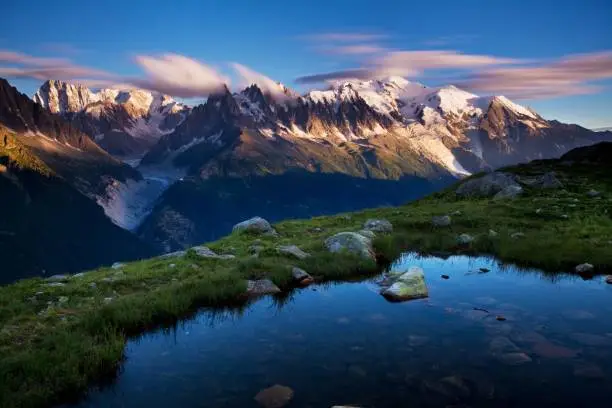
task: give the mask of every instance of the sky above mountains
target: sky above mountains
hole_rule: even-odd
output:
[[[0,31],[0,76],[7,78],[23,92],[32,95],[45,79],[59,79],[82,82],[90,86],[137,86],[159,91],[193,102],[201,100],[224,84],[236,89],[253,82],[274,91],[274,80],[301,91],[326,87],[329,82],[353,78],[367,79],[396,75],[432,86],[451,83],[481,95],[503,94],[533,108],[547,118],[576,123],[593,128],[612,125],[612,3],[606,0],[562,1],[489,1],[470,0],[461,2],[442,0],[432,2],[351,0],[292,2],[274,0],[262,1],[187,0],[175,3],[137,0],[93,2],[61,0],[52,2],[35,0],[27,2],[10,0],[2,4],[3,27]]]

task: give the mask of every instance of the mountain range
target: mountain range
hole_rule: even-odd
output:
[[[399,204],[419,197],[473,173],[536,159],[557,157],[573,148],[612,139],[612,132],[598,132],[544,118],[535,112],[502,96],[478,96],[453,86],[431,88],[395,76],[381,80],[339,82],[322,91],[311,91],[301,95],[280,84],[252,85],[237,93],[225,88],[196,107],[188,107],[165,95],[142,90],[90,89],[80,85],[54,81],[45,82],[31,100],[1,80],[0,85],[0,122],[4,128],[4,150],[0,150],[4,168],[0,180],[15,180],[25,171],[41,180],[52,179],[92,204],[91,211],[98,213],[97,223],[118,236],[131,240],[132,254],[121,254],[100,241],[109,260],[136,257],[151,251],[168,251],[211,240],[228,233],[235,222],[258,214],[272,221],[348,211],[366,207]],[[15,242],[14,227],[3,226],[0,240]],[[73,230],[71,238],[85,244],[88,239]],[[25,200],[13,191],[14,204]],[[55,232],[58,241],[65,238],[60,231]],[[18,144],[21,156],[15,154],[14,146]]]

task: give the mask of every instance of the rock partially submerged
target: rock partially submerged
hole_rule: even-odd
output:
[[[251,296],[261,296],[265,295],[270,294],[280,293],[281,291],[271,280],[267,279],[263,279],[259,280],[251,280],[247,281],[247,294]]]
[[[280,408],[288,404],[293,397],[294,391],[289,387],[276,384],[273,386],[260,391],[254,398],[256,402],[265,408]]]
[[[575,271],[578,273],[588,273],[593,271],[594,270],[594,266],[592,264],[586,263],[582,263],[584,264],[580,264],[575,267]]]
[[[293,267],[292,270],[292,276],[295,282],[296,282],[302,285],[306,285],[310,284],[314,282],[314,280],[310,274],[309,274],[305,271],[304,270],[297,267]]]
[[[328,250],[333,253],[347,252],[359,255],[364,258],[375,259],[374,252],[373,252],[371,239],[355,232],[341,232],[330,237],[325,241],[325,245]]]
[[[276,232],[268,221],[260,217],[253,217],[253,218],[243,221],[235,225],[234,226],[232,232],[247,232],[257,234],[276,234]]]
[[[384,219],[368,219],[364,224],[364,229],[367,230],[372,231],[376,233],[391,233],[393,230],[393,226],[388,220]]]
[[[519,186],[514,175],[502,172],[493,172],[480,177],[468,180],[461,184],[456,190],[456,195],[463,197],[491,197],[510,186]]]
[[[278,252],[285,255],[289,255],[301,260],[306,258],[310,256],[311,255],[305,252],[295,245],[286,245],[284,246],[280,246],[276,248]]]
[[[380,293],[389,300],[394,301],[404,301],[428,297],[428,290],[425,282],[423,269],[417,267],[412,267],[407,271],[391,271],[387,279],[381,284],[383,287]]]

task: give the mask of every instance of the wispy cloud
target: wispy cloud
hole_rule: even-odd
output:
[[[321,47],[320,50],[325,53],[333,55],[366,55],[382,53],[388,51],[388,49],[379,45],[375,44],[369,44],[354,44],[338,46],[326,47]]]
[[[138,55],[135,60],[145,72],[146,78],[134,78],[126,81],[142,88],[184,98],[202,97],[220,91],[225,84],[229,84],[229,78],[221,74],[213,68],[196,60],[178,54],[167,54],[157,57]]]
[[[388,35],[385,34],[369,33],[327,32],[329,33],[323,33],[313,34],[301,36],[298,38],[310,41],[321,42],[363,42],[376,41],[388,38]]]
[[[304,76],[297,79],[297,83],[312,83],[335,80],[376,78],[393,75],[400,76],[421,76],[426,70],[435,69],[466,69],[492,65],[511,64],[520,62],[514,59],[502,58],[484,55],[463,54],[457,51],[431,50],[424,50],[420,51],[396,51],[388,52],[376,57],[366,60],[363,67],[327,73]]]
[[[478,36],[470,34],[456,34],[458,35],[446,36],[442,36],[430,39],[422,42],[422,44],[428,47],[436,47],[453,45],[469,43],[478,37]]]
[[[0,63],[6,66],[0,66],[0,76],[20,78],[31,78],[41,80],[52,79],[69,80],[91,78],[108,78],[113,76],[101,70],[77,65],[66,59],[58,58],[37,57],[17,52],[5,50],[0,50]]]
[[[255,71],[239,63],[230,63],[232,67],[240,77],[239,86],[243,88],[255,84],[265,93],[272,95],[276,100],[288,98],[287,97],[279,83],[265,75]]]
[[[612,79],[612,50],[594,53],[570,55],[555,61],[534,66],[514,67],[507,67],[485,70],[471,75],[469,79],[461,84],[475,91],[490,93],[499,93],[518,99],[529,99],[546,98],[570,95],[595,93],[600,91],[602,87],[598,85],[597,81]]]
[[[41,44],[40,48],[45,51],[54,53],[58,54],[69,55],[76,55],[85,52],[85,50],[76,47],[68,43],[51,42],[47,43]]]

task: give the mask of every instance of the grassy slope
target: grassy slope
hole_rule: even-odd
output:
[[[599,167],[579,165],[568,167],[557,162],[547,161],[509,169],[522,174],[538,174],[554,169],[567,187],[563,190],[528,190],[524,197],[512,201],[458,200],[451,189],[402,207],[367,210],[351,214],[284,222],[274,225],[281,236],[260,238],[265,248],[258,258],[250,258],[248,248],[256,238],[248,235],[231,235],[208,245],[219,253],[230,252],[237,256],[232,260],[201,259],[193,254],[181,259],[155,259],[128,264],[118,276],[116,270],[100,269],[72,279],[64,287],[48,287],[43,279],[28,279],[0,289],[0,406],[39,406],[84,391],[91,382],[114,373],[121,361],[126,338],[152,326],[173,322],[202,306],[216,306],[238,300],[245,289],[245,279],[267,276],[284,289],[290,287],[290,265],[300,266],[321,279],[341,279],[376,272],[378,268],[373,262],[363,261],[346,254],[332,255],[324,251],[323,240],[335,232],[359,230],[367,218],[386,218],[394,224],[395,233],[377,238],[373,244],[380,260],[388,260],[405,250],[492,253],[505,260],[552,270],[572,270],[577,263],[590,262],[603,272],[612,266],[612,175]],[[302,261],[277,256],[275,245],[294,243],[314,256]],[[431,216],[448,214],[460,210],[461,215],[453,216],[452,227],[435,229],[431,225]],[[477,238],[470,247],[456,247],[456,236],[466,232]],[[592,188],[604,193],[600,199],[586,197],[586,192]],[[513,232],[523,232],[526,237],[515,239],[509,237]],[[500,234],[493,238],[488,235],[489,228]],[[108,277],[115,277],[113,282],[102,281]],[[114,298],[108,304],[104,298]],[[89,287],[95,281],[96,288]]]

